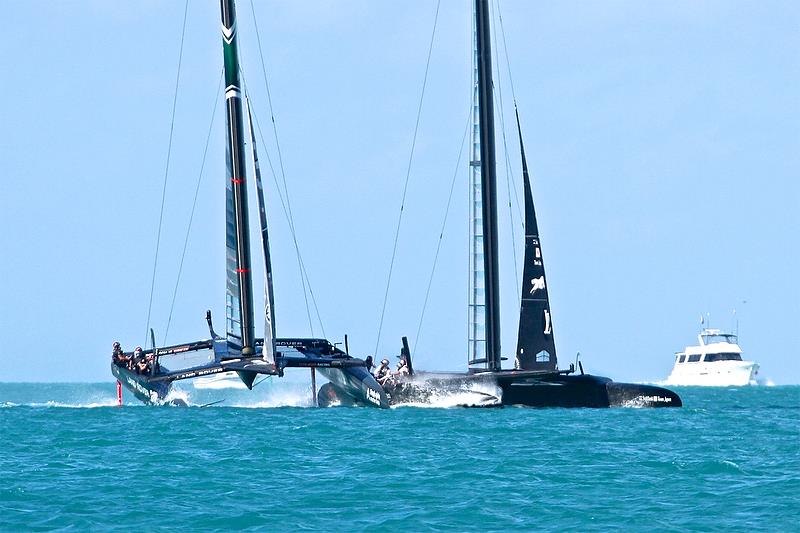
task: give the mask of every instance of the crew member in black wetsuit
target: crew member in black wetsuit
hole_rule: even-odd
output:
[[[131,370],[132,370],[138,373],[142,373],[140,366],[144,361],[143,355],[141,347],[137,346],[134,351],[131,360]]]
[[[147,367],[146,369],[146,373],[152,375],[158,373],[160,370],[160,366],[154,354],[148,354],[144,359],[146,363]]]
[[[115,341],[112,346],[112,362],[118,366],[124,367],[128,367],[130,359],[123,351],[119,342]]]
[[[375,365],[374,364],[372,355],[368,355],[365,359],[365,366],[368,372],[371,374]]]
[[[115,341],[112,346],[112,361],[116,364],[121,366],[123,363],[122,358],[124,355],[119,342]]]

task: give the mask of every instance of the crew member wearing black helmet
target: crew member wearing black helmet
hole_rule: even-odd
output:
[[[142,349],[139,345],[134,350],[131,362],[132,364],[132,370],[141,373],[141,365],[144,361]]]
[[[112,359],[113,363],[119,366],[127,366],[129,359],[124,353],[119,342],[115,341],[112,346]]]

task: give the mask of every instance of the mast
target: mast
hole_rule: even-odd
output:
[[[243,127],[235,9],[234,0],[221,0],[221,10],[224,58],[227,137],[226,158],[227,165],[226,184],[226,246],[227,294],[226,305],[228,334],[240,341],[242,355],[254,355],[255,341],[253,318],[252,276],[250,252]]]
[[[478,66],[477,51],[476,6],[473,6],[472,91],[472,118],[469,201],[470,205],[469,299],[468,304],[468,366],[483,364],[486,367],[485,306],[484,282],[483,227],[481,192],[481,174],[480,163],[481,159],[480,126],[478,86]]]
[[[258,160],[254,130],[249,98],[246,98],[249,131],[251,142],[253,167],[259,210],[259,217],[262,241],[262,247],[265,264],[265,278],[264,301],[265,320],[264,339],[262,357],[271,364],[275,364],[276,339],[274,317],[274,303],[271,258],[265,203],[260,168]]]
[[[480,162],[482,185],[483,251],[485,288],[486,346],[487,368],[493,371],[501,369],[500,341],[498,247],[496,188],[496,167],[493,104],[489,0],[475,0],[477,39],[478,86],[480,125]]]

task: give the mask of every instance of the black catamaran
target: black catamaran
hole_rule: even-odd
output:
[[[151,329],[152,346],[151,350],[123,353],[115,342],[115,354],[111,368],[114,376],[141,401],[155,404],[171,402],[168,396],[172,385],[175,381],[234,371],[248,388],[252,388],[257,374],[282,376],[286,368],[316,368],[357,404],[388,407],[388,396],[367,369],[364,361],[350,356],[325,339],[307,338],[276,338],[275,330],[272,270],[265,204],[249,102],[247,106],[254,177],[258,199],[265,274],[265,313],[264,338],[256,338],[255,333],[246,174],[244,122],[237,41],[236,14],[233,0],[221,0],[226,113],[226,320],[226,336],[216,335],[212,324],[210,311],[206,314],[210,339],[157,348]],[[170,371],[170,356],[191,354],[193,352],[209,354],[208,363]]]
[[[467,373],[434,373],[420,372],[407,377],[388,381],[386,387],[390,403],[427,402],[444,394],[478,392],[478,400],[470,400],[472,405],[516,405],[542,407],[598,407],[621,406],[660,407],[683,405],[678,395],[662,387],[615,382],[608,378],[585,374],[581,364],[579,374],[572,364],[565,370],[558,369],[549,299],[539,234],[518,113],[516,119],[520,145],[524,186],[525,230],[525,248],[517,344],[513,369],[503,369],[500,342],[500,318],[495,139],[489,0],[474,0],[474,76],[473,107],[474,127],[471,194],[472,201],[469,353]],[[328,387],[325,396],[343,401],[347,391]],[[410,363],[410,352],[404,339],[403,357]]]

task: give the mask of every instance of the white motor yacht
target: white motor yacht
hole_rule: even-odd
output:
[[[686,347],[684,352],[676,352],[674,367],[665,384],[681,386],[734,386],[755,385],[759,367],[756,362],[742,360],[742,351],[738,344],[738,340],[736,335],[723,332],[717,329],[703,329],[698,336],[698,345]]]

